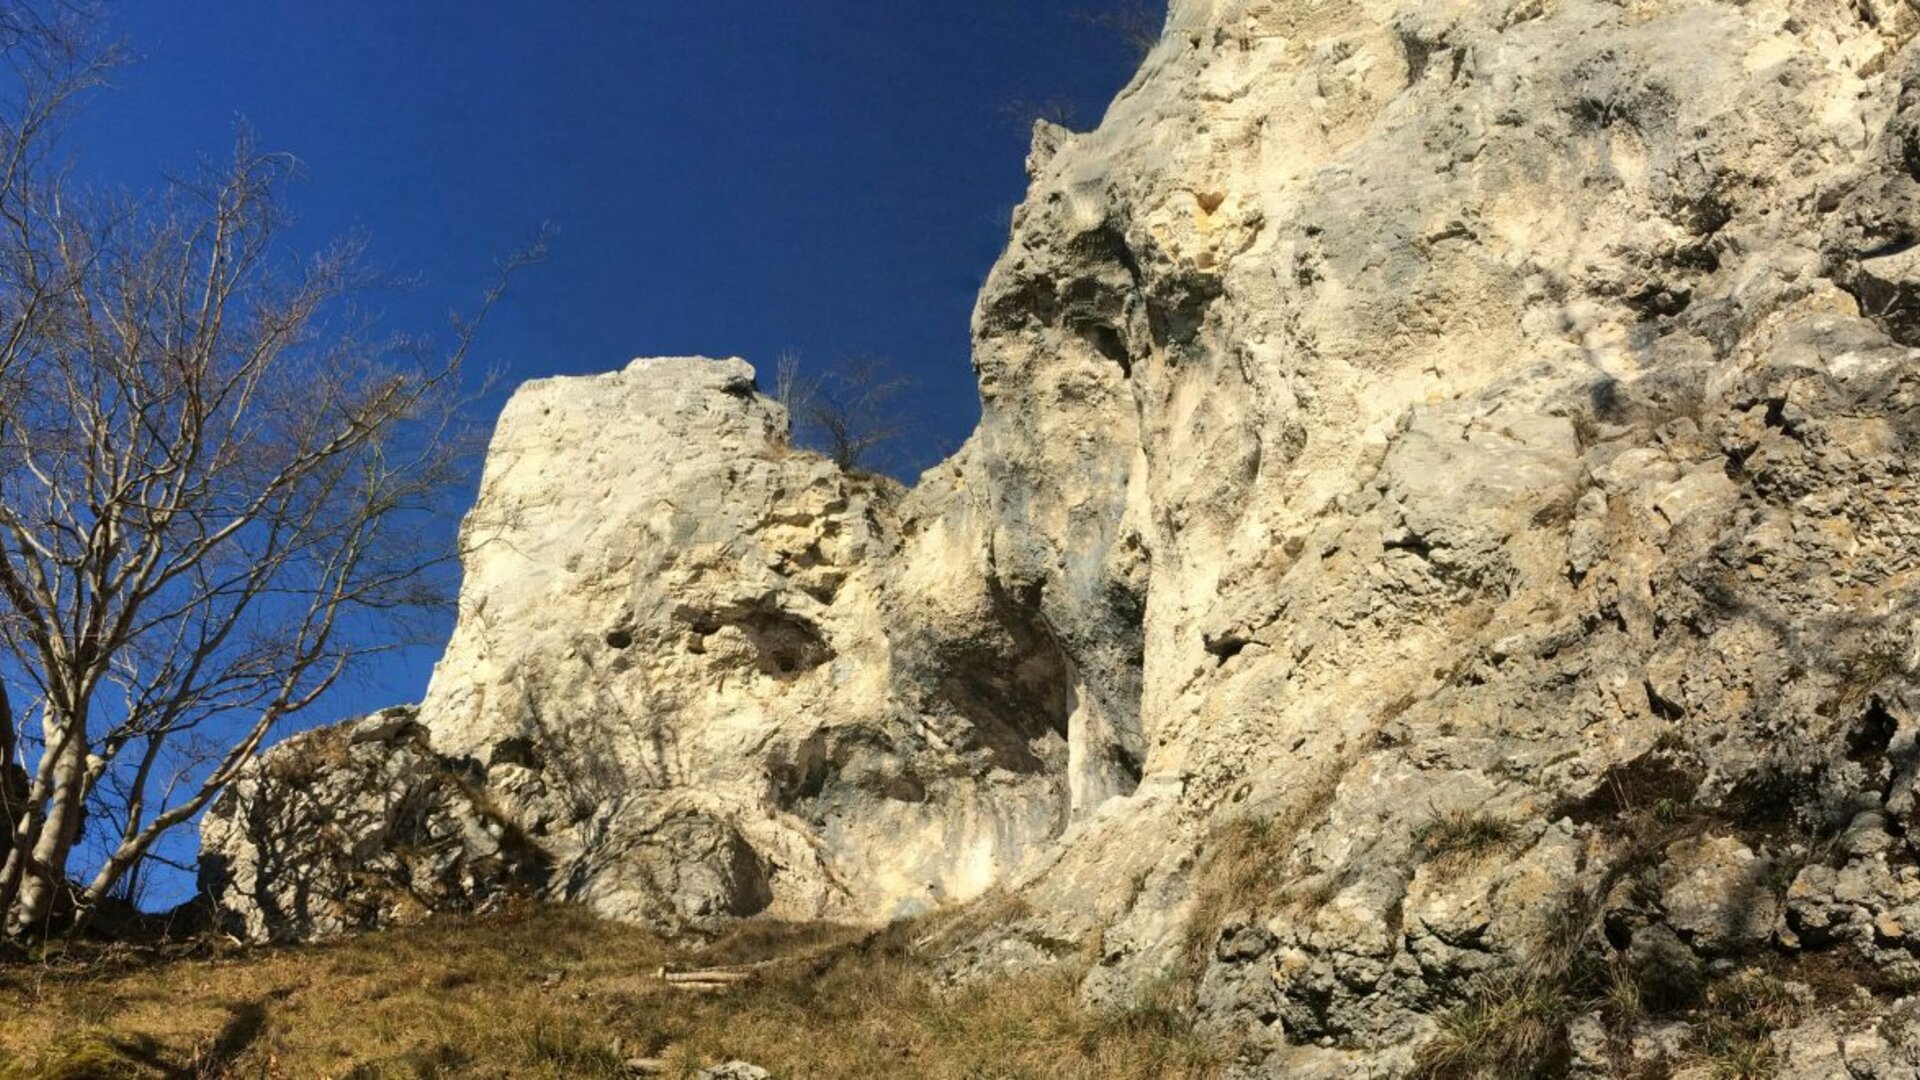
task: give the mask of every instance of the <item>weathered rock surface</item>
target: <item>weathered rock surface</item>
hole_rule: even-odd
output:
[[[485,796],[477,773],[432,751],[413,709],[402,708],[291,738],[229,788],[209,810],[202,828],[202,884],[220,899],[222,929],[255,940],[305,940],[412,921],[435,912],[482,910],[515,893],[532,894],[547,878],[548,857]]]
[[[785,414],[755,392],[751,368],[739,361],[641,360],[620,374],[528,384],[499,420],[476,508],[465,523],[466,571],[457,630],[419,713],[419,747],[459,771],[549,862],[544,894],[586,903],[608,916],[672,929],[740,916],[883,919],[974,896],[1009,874],[1068,824],[1067,684],[1038,612],[987,576],[982,535],[962,514],[910,532],[912,503],[953,498],[934,481],[912,498],[889,479],[844,475],[822,458],[787,447]],[[248,837],[271,849],[310,847],[322,822],[299,805],[280,805],[275,786],[252,777],[228,798],[214,820],[268,806],[273,817],[208,835],[228,868],[249,865]],[[243,887],[226,893],[251,929],[277,923]],[[363,786],[383,791],[417,763],[394,761]],[[298,746],[265,758],[270,771]],[[348,830],[355,846],[381,841]]]
[[[1194,1014],[1236,1044],[1248,1075],[1394,1075],[1433,1061],[1449,1016],[1528,972],[1561,998],[1550,1063],[1566,1070],[1709,1069],[1706,1007],[1753,996],[1747,969],[1779,970],[1791,991],[1740,1014],[1787,1025],[1739,1036],[1804,1075],[1912,1075],[1911,985],[1920,978],[1920,850],[1910,838],[1920,726],[1920,489],[1911,472],[1920,428],[1920,11],[1896,0],[1360,0],[1178,0],[1163,40],[1093,133],[1040,126],[1028,164],[1033,187],[978,305],[973,332],[985,416],[971,442],[907,493],[786,449],[781,418],[737,362],[646,361],[616,376],[533,384],[504,415],[474,517],[460,625],[420,717],[435,755],[470,764],[487,795],[553,860],[549,891],[664,925],[735,913],[883,917],[1009,885],[1028,910],[955,951],[957,974],[1056,961],[1064,941],[1096,948],[1086,999],[1123,1002],[1173,974],[1197,987]],[[1614,972],[1646,1000],[1637,1019],[1590,992],[1588,972]],[[255,828],[230,846],[306,843],[303,826]]]

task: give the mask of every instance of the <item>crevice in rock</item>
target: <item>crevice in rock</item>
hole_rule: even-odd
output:
[[[1421,536],[1412,534],[1382,542],[1382,551],[1401,551],[1411,554],[1424,561],[1431,561],[1435,549],[1434,545]]]
[[[1426,38],[1407,29],[1401,29],[1397,34],[1406,67],[1405,86],[1410,88],[1420,82],[1427,70],[1434,54],[1447,48],[1444,44]],[[1460,58],[1456,56],[1456,72]]]
[[[1920,245],[1920,241],[1908,236],[1901,235],[1889,239],[1871,248],[1856,253],[1856,258],[1863,260],[1893,256],[1905,253]]]
[[[1849,759],[1858,762],[1866,761],[1886,753],[1898,729],[1898,721],[1887,709],[1882,699],[1876,695],[1869,699],[1866,709],[1847,735],[1847,755]]]
[[[763,674],[777,678],[791,678],[815,669],[832,660],[837,655],[813,619],[775,606],[770,597],[709,611],[682,611],[679,616],[688,624],[693,636],[688,648],[695,653],[707,652],[706,639],[729,627],[737,629],[753,648],[755,668]]]
[[[1692,289],[1686,286],[1654,283],[1624,300],[1627,306],[1636,312],[1644,319],[1677,316],[1686,310],[1692,301]]]
[[[1698,791],[1703,777],[1697,766],[1664,749],[1654,749],[1638,757],[1607,769],[1589,795],[1554,808],[1548,818],[1567,817],[1577,824],[1605,824],[1613,822],[1629,811],[1650,808],[1663,801],[1676,805],[1686,805]]]
[[[1661,694],[1650,681],[1643,681],[1643,686],[1651,712],[1660,720],[1668,722],[1675,722],[1683,718],[1686,712],[1684,707]]]
[[[1723,800],[1725,818],[1738,826],[1742,834],[1757,837],[1801,826],[1809,826],[1811,832],[1820,833],[1832,823],[1822,822],[1801,822],[1797,820],[1803,809],[1815,805],[1822,768],[1794,775],[1771,766],[1760,769],[1736,782]]]

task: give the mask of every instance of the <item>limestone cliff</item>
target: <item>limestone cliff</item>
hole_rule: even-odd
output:
[[[516,394],[499,421],[477,502],[462,531],[465,573],[457,629],[418,713],[418,750],[539,851],[541,888],[614,917],[672,929],[740,916],[882,920],[977,896],[1061,832],[1070,814],[1067,690],[1060,655],[1033,612],[985,574],[985,538],[964,512],[930,516],[913,508],[946,498],[934,482],[912,497],[886,478],[844,475],[821,457],[789,448],[783,410],[756,392],[751,368],[741,362],[660,358],[611,375],[530,383]],[[369,878],[407,895],[494,850],[484,829],[439,827],[450,863],[398,868],[384,853],[395,845],[347,828],[358,875],[310,872],[312,840],[259,845],[260,824],[232,825],[251,806],[278,801],[251,775],[211,816],[205,840],[229,903],[257,935],[380,923],[385,906],[363,903]],[[386,805],[396,787],[386,766],[331,801],[341,806]],[[421,907],[463,906],[467,891],[424,898]],[[312,833],[310,819],[298,815],[275,835]],[[370,918],[314,917],[342,905]],[[260,917],[254,908],[303,912],[298,919]],[[266,760],[299,754],[322,732]]]
[[[1247,1068],[1299,1076],[1444,1071],[1449,1025],[1496,994],[1555,993],[1540,1068],[1600,1075],[1690,1054],[1688,1020],[1624,1017],[1590,993],[1595,976],[1706,1001],[1746,966],[1776,969],[1804,1008],[1767,1045],[1787,1075],[1910,1075],[1920,1057],[1900,990],[1920,977],[1920,856],[1908,840],[1916,773],[1920,494],[1908,469],[1920,430],[1920,13],[1901,0],[1357,0],[1179,0],[1160,44],[1093,133],[1039,125],[1028,163],[1033,185],[974,316],[983,422],[965,448],[907,492],[787,448],[782,418],[740,362],[642,361],[620,374],[528,386],[503,416],[473,516],[459,627],[419,717],[423,746],[546,860],[542,889],[621,916],[676,926],[734,914],[882,918],[1008,886],[1025,911],[955,950],[956,973],[1061,961],[1062,943],[1092,943],[1089,1002],[1124,1001],[1171,974],[1196,986],[1194,1015],[1242,1048]],[[271,862],[326,843],[307,822],[235,827],[274,793],[272,756],[208,820],[216,889],[236,914],[283,901]],[[444,831],[469,865],[498,866],[498,827]],[[1875,992],[1843,1012],[1804,968]]]

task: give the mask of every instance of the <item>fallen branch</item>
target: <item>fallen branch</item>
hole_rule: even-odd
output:
[[[677,971],[667,967],[661,967],[658,972],[659,977],[665,982],[671,985],[695,985],[706,984],[719,986],[734,985],[748,981],[754,976],[751,971],[727,968],[686,971]]]

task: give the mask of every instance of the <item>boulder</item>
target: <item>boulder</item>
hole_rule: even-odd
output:
[[[516,894],[533,895],[544,886],[550,870],[548,856],[490,801],[470,764],[435,753],[413,709],[392,709],[363,719],[294,736],[249,768],[215,800],[202,822],[201,885],[215,906],[215,926],[241,938],[265,941],[311,940],[418,920],[437,912],[484,910]]]

